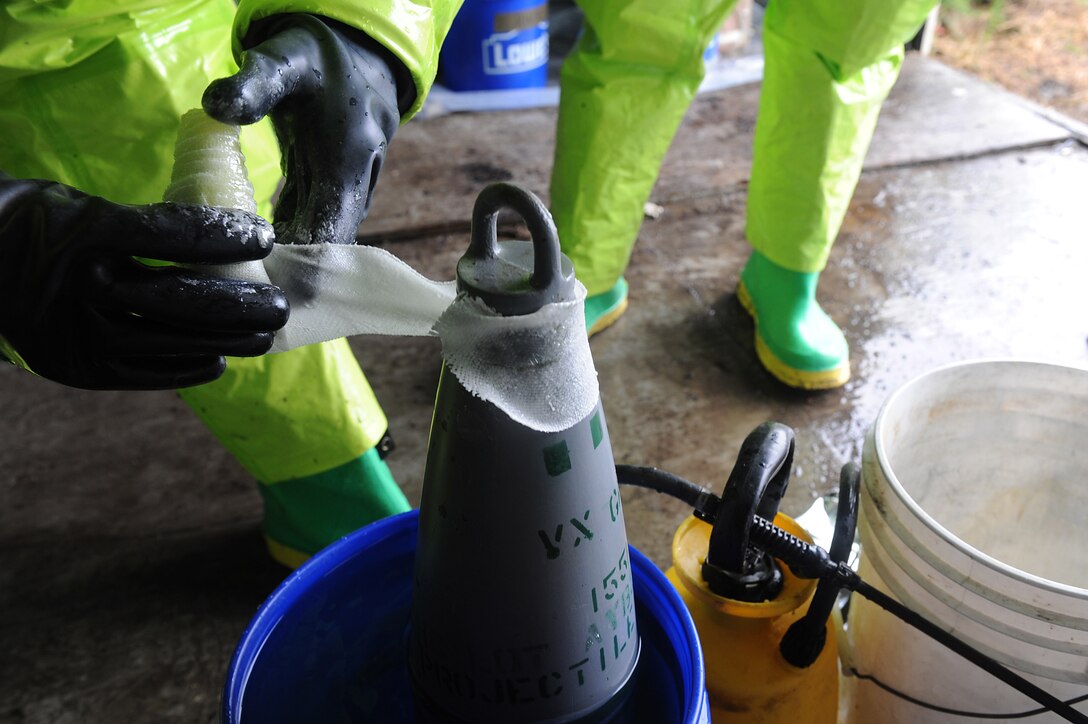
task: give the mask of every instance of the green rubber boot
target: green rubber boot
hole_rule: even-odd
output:
[[[584,304],[585,317],[587,333],[590,337],[612,325],[624,312],[628,305],[628,282],[621,276],[614,286],[606,292],[587,297]]]
[[[755,321],[757,355],[761,363],[775,378],[792,387],[810,390],[832,389],[844,385],[850,376],[848,345],[841,331],[814,299],[819,273],[796,272],[780,267],[758,252],[753,252],[743,270],[737,292],[738,300]]]
[[[258,485],[264,504],[264,533],[269,552],[276,561],[294,570],[320,549],[346,535],[374,521],[409,510],[410,506],[376,448],[371,448],[354,460],[326,472],[276,483]]]

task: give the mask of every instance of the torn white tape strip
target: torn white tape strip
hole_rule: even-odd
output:
[[[428,279],[388,251],[376,247],[349,245],[318,244],[314,245],[276,245],[271,255],[263,261],[270,282],[284,289],[291,306],[290,318],[286,326],[277,333],[272,352],[280,352],[304,345],[360,334],[415,336],[433,335],[433,325],[457,295],[454,281],[441,282]]]

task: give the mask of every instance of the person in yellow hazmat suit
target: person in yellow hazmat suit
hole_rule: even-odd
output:
[[[137,389],[184,387],[179,394],[256,479],[264,501],[264,532],[273,557],[292,567],[337,538],[373,520],[409,509],[381,454],[388,423],[345,339],[262,357],[289,312],[278,288],[211,279],[177,266],[155,268],[134,262],[132,256],[182,263],[222,263],[263,258],[276,243],[354,242],[393,131],[419,109],[435,76],[438,50],[459,3],[418,0],[189,0],[73,0],[61,4],[15,0],[0,7],[0,305],[0,353],[14,364],[59,382],[84,388]],[[253,215],[159,203],[169,182],[180,116],[200,104],[220,121],[245,124],[241,140],[261,212],[267,216],[282,167],[286,177],[271,226]]]
[[[736,290],[739,301],[755,319],[756,351],[761,362],[777,379],[796,388],[825,389],[841,386],[849,377],[849,351],[844,335],[816,301],[816,287],[856,185],[881,106],[899,74],[904,49],[937,0],[769,0],[762,25],[765,62],[748,195],[746,234],[752,249]],[[703,52],[734,4],[734,0],[578,0],[586,18],[581,37],[562,67],[556,149],[550,190],[552,210],[564,252],[573,260],[578,278],[587,286],[586,319],[591,335],[612,323],[626,308],[628,286],[623,276],[659,166],[704,75]]]

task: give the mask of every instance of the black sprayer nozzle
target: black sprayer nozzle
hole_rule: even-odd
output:
[[[841,469],[838,504],[832,541],[828,551],[798,540],[793,547],[798,553],[796,562],[780,556],[795,574],[802,577],[820,579],[805,616],[792,624],[780,643],[780,651],[785,659],[794,666],[804,668],[813,664],[821,652],[826,634],[826,623],[832,612],[841,587],[853,588],[857,577],[847,564],[857,525],[860,472],[855,464],[847,464]]]
[[[786,489],[794,450],[794,434],[791,428],[774,422],[760,424],[745,440],[723,492],[717,519],[714,523],[702,572],[709,589],[720,596],[748,602],[758,602],[774,599],[782,589],[782,574],[772,557],[748,544],[753,520],[757,517],[773,520]]]

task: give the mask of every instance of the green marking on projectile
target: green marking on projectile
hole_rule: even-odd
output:
[[[564,440],[543,449],[544,462],[547,472],[551,477],[555,477],[565,472],[569,471],[572,467],[567,442]]]
[[[594,450],[598,447],[603,439],[603,427],[600,418],[600,412],[598,411],[593,417],[590,422],[590,425]]]

